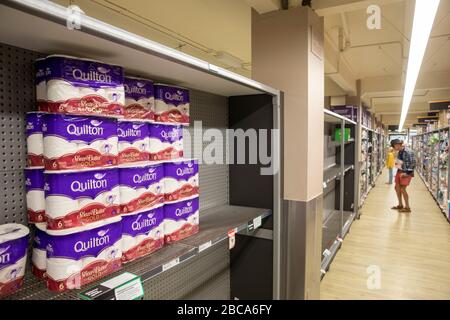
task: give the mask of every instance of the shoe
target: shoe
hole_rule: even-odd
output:
[[[402,206],[393,206],[395,207],[391,207],[391,209],[396,210],[401,210],[405,208]]]

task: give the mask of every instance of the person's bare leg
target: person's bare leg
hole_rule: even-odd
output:
[[[401,193],[403,196],[405,204],[405,208],[408,209],[410,209],[409,202],[409,196],[406,190],[406,186],[402,186],[400,187]]]
[[[399,207],[403,207],[402,197],[401,188],[399,184],[396,184],[395,187],[396,194],[398,199],[398,205]]]

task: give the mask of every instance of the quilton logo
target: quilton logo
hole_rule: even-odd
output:
[[[0,264],[6,264],[10,262],[11,258],[11,254],[12,253],[8,252],[11,246],[6,246],[8,247],[0,248]]]

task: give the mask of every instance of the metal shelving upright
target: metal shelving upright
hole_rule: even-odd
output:
[[[357,194],[355,186],[356,150],[357,123],[326,109],[324,111],[324,179],[323,184],[324,192],[323,196],[324,214],[323,218],[322,251],[322,260],[321,269],[322,277],[327,272],[333,259],[338,251],[356,216],[357,208]],[[347,140],[345,130],[349,130],[349,135]]]
[[[27,223],[23,175],[25,165],[26,143],[24,135],[24,114],[35,109],[35,96],[33,60],[48,54],[61,53],[98,60],[120,65],[131,74],[189,88],[191,95],[191,121],[202,120],[206,128],[214,128],[222,132],[228,129],[270,129],[281,130],[282,93],[275,89],[155,42],[85,15],[79,14],[80,29],[67,29],[67,21],[73,18],[67,8],[49,1],[21,0],[11,0],[0,3],[0,84],[1,92],[0,103],[3,161],[0,171],[2,183],[9,187],[2,189],[0,205],[0,223]],[[145,299],[211,298],[210,292],[214,292],[217,299],[261,298],[260,292],[270,295],[263,298],[280,298],[280,250],[281,184],[282,163],[280,156],[282,133],[271,137],[267,150],[271,150],[272,163],[278,165],[273,174],[261,175],[261,169],[268,166],[259,163],[239,165],[237,161],[200,165],[200,232],[194,236],[164,248],[148,256],[125,265],[122,270],[109,277],[128,271],[140,276],[145,290]],[[254,243],[262,240],[266,245],[264,254],[253,250],[251,246],[245,248],[247,254],[257,257],[261,266],[266,266],[264,288],[246,286],[252,289],[243,293],[233,286],[236,276],[242,284],[253,280],[253,270],[244,266],[237,270],[231,268],[230,264],[239,265],[240,257],[232,254],[228,247],[229,232],[239,234]],[[57,294],[49,292],[42,281],[36,280],[28,271],[23,289],[8,299],[79,299],[79,289]],[[194,143],[204,149],[203,134],[196,136],[193,127],[183,129],[190,131]],[[106,279],[103,279],[80,289],[86,289]],[[230,155],[224,149],[224,159]]]

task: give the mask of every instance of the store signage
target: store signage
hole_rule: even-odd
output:
[[[79,294],[80,298],[84,300],[134,300],[141,299],[144,295],[144,289],[142,285],[141,277],[129,272],[125,272],[117,276],[101,283],[89,289],[84,291]]]
[[[351,106],[331,106],[331,111],[332,111],[340,115],[349,119],[350,120],[357,122],[357,107]]]
[[[443,101],[433,101],[429,103],[430,107],[430,110],[446,110],[450,109],[450,100],[447,100]]]
[[[436,122],[440,119],[437,117],[418,117],[417,119],[418,123],[429,123]]]

